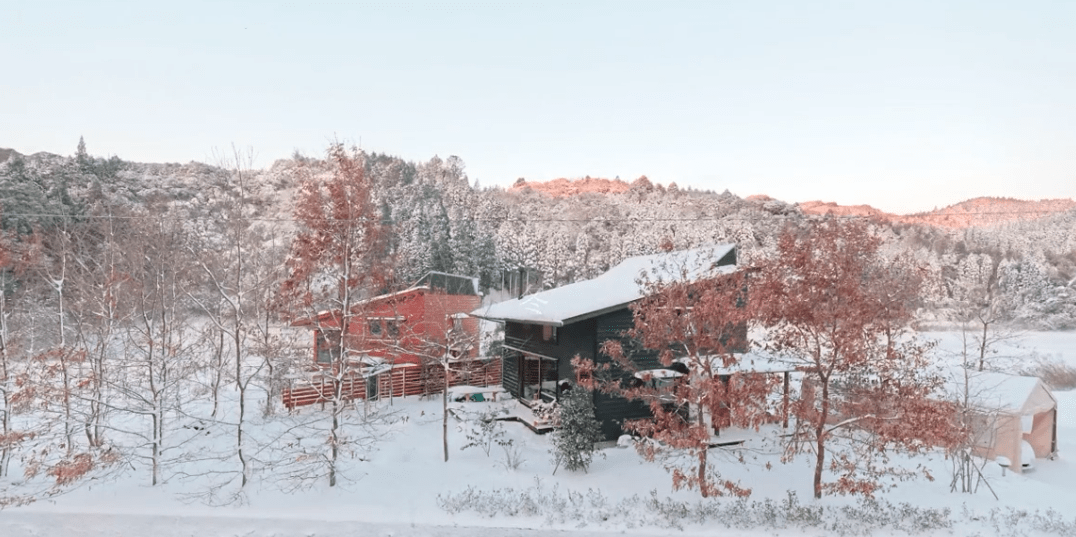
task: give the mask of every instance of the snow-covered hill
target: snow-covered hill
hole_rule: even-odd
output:
[[[788,225],[829,214],[845,217],[871,217],[892,251],[913,251],[927,273],[924,320],[953,321],[972,295],[991,288],[1003,320],[1046,329],[1076,328],[1076,204],[1071,200],[1026,201],[982,197],[919,215],[889,215],[866,206],[845,207],[819,202],[793,204],[759,195],[744,199],[727,192],[717,193],[663,185],[644,177],[631,181],[588,178],[539,182],[520,180],[511,188],[481,188],[468,179],[463,161],[455,157],[411,163],[389,155],[369,154],[366,169],[373,179],[381,219],[392,228],[399,281],[413,281],[430,269],[479,276],[484,288],[511,288],[518,293],[557,286],[598,275],[628,256],[656,253],[663,244],[685,249],[708,243],[737,243],[742,265],[772,254],[778,232]],[[7,149],[0,167],[0,195],[4,225],[25,231],[52,220],[31,215],[80,214],[102,204],[170,212],[171,216],[189,221],[211,222],[220,208],[237,199],[237,171],[243,171],[248,209],[280,244],[287,244],[293,232],[293,200],[301,182],[331,173],[324,160],[297,155],[260,170],[201,164],[145,164],[82,156],[64,157],[42,153],[25,157]],[[189,225],[193,233],[214,234],[213,225]]]

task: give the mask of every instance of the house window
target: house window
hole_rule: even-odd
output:
[[[397,321],[393,320],[389,320],[385,322],[386,326],[386,331],[389,337],[395,338],[399,336],[399,325]]]
[[[660,368],[658,369],[643,370],[636,372],[633,376],[642,383],[641,384],[657,390],[661,395],[668,395],[672,393],[677,381],[685,375],[683,373],[667,368]]]
[[[369,326],[369,333],[372,335],[377,336],[381,335],[382,331],[382,325],[380,319],[370,319],[368,324]]]
[[[316,362],[320,364],[330,364],[340,357],[340,334],[339,330],[320,330],[316,332]]]
[[[555,326],[544,325],[542,328],[542,336],[541,340],[544,342],[553,343],[555,344],[557,341],[557,331]]]
[[[452,325],[452,331],[463,331],[463,319],[460,317],[451,317]]]
[[[510,323],[506,329],[506,337],[526,342],[556,345],[558,338],[558,332],[557,327],[553,326],[525,323],[527,324],[518,324]]]

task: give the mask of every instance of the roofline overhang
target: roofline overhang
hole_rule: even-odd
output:
[[[566,323],[559,321],[547,321],[528,319],[521,319],[502,317],[498,317],[475,314],[473,311],[467,315],[488,321],[499,322],[512,322],[524,324],[534,324],[538,325],[560,327]]]
[[[525,319],[505,317],[499,317],[476,314],[473,312],[468,315],[490,321],[503,322],[513,322],[523,324],[531,324],[536,325],[560,327],[600,316],[615,311],[625,308],[639,299],[599,309],[572,317],[560,320],[547,320]]]
[[[502,347],[514,351],[522,353],[526,355],[531,355],[543,360],[558,361],[559,363],[559,358],[554,357],[537,353],[530,350],[524,349],[520,347],[513,346],[509,344],[503,344]]]
[[[638,299],[603,308],[563,320],[562,324],[566,325],[593,318],[616,311],[627,308],[631,304],[642,299]]]

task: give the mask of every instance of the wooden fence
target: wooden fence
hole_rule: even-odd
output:
[[[341,400],[365,399],[368,387],[372,388],[376,385],[375,399],[396,396],[405,396],[437,394],[444,390],[444,369],[438,364],[419,365],[415,364],[400,364],[371,378],[363,378],[358,371],[345,372],[340,381]],[[497,386],[501,384],[501,357],[488,360],[477,360],[453,364],[449,372],[448,386],[470,385],[477,386]],[[298,382],[283,390],[282,396],[285,407],[291,410],[298,407],[333,401],[335,380],[328,376],[320,379]]]

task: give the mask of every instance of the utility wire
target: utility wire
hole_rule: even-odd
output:
[[[559,222],[572,223],[595,222],[609,223],[634,222],[713,222],[729,220],[756,221],[758,218],[750,218],[735,214],[724,216],[704,216],[685,218],[668,217],[608,218],[603,217],[577,218],[534,218],[506,216],[502,217],[465,217],[461,219],[479,222],[531,222],[554,223]],[[215,221],[223,219],[218,216],[170,216],[148,215],[111,215],[28,213],[5,213],[0,213],[3,218],[51,218],[135,220],[194,221]],[[1069,211],[1031,210],[1013,211],[964,212],[942,213],[929,213],[913,215],[893,215],[898,219],[937,218],[951,216],[967,217],[1060,214]],[[240,217],[235,220],[262,222],[300,222],[305,220],[292,217]],[[838,218],[851,219],[861,218],[866,219],[875,218],[875,215],[831,215]],[[322,218],[317,220],[332,221],[366,220],[365,216],[352,219]],[[805,216],[826,216],[831,213],[819,214],[805,213]]]

